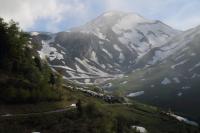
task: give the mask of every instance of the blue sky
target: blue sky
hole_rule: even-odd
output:
[[[200,4],[200,0],[0,0],[0,16],[6,20],[13,19],[19,22],[23,30],[30,31],[45,31],[56,32],[66,30],[72,27],[78,26],[83,24],[87,22],[101,14],[107,11],[114,10],[129,12],[135,12],[149,19],[155,19],[160,20],[176,29],[184,30],[200,25],[200,10],[199,12]]]

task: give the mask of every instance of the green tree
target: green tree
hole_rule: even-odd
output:
[[[4,80],[0,80],[0,100],[6,102],[37,102],[45,100],[57,100],[61,99],[62,95],[61,86],[62,88],[62,77],[53,72],[49,67],[47,63],[39,58],[37,54],[37,50],[33,47],[29,49],[30,42],[29,44],[28,39],[29,35],[20,30],[17,23],[11,20],[9,23],[4,22],[2,18],[0,18],[0,69],[1,75],[4,75]]]

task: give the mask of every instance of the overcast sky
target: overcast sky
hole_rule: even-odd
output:
[[[21,27],[26,31],[49,31],[54,32],[66,30],[72,27],[77,26],[83,24],[101,14],[104,12],[111,10],[115,10],[140,13],[140,15],[150,19],[155,19],[160,20],[176,29],[184,30],[200,25],[200,10],[199,12],[200,4],[200,0],[0,0],[0,17],[2,17],[6,20],[13,19],[18,22],[19,22]]]

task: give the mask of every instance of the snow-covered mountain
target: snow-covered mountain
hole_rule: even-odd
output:
[[[123,88],[124,93],[128,96],[137,94],[142,92],[142,94],[133,98],[141,101],[152,104],[166,108],[170,108],[176,111],[181,112],[194,118],[200,120],[200,108],[196,106],[200,104],[199,94],[200,95],[199,83],[200,79],[200,26],[191,29],[186,31],[178,35],[167,42],[167,43],[160,47],[152,49],[151,51],[140,59],[132,73],[128,73],[127,77],[112,81],[110,81],[106,84],[111,84],[110,89],[107,87],[108,90],[114,90],[118,88]]]
[[[195,45],[199,46],[194,42],[197,41],[199,39],[198,37],[200,33],[200,26],[194,28],[184,32],[183,33],[176,36],[170,40],[164,45],[158,48],[154,49],[150,52],[153,56],[149,56],[149,61],[146,63],[149,65],[155,64],[159,62],[161,62],[169,57],[173,55],[173,57],[177,60],[181,58],[183,58],[186,53],[190,53],[192,57],[196,55],[196,53],[192,50],[196,50],[194,49],[194,45]],[[178,57],[175,57],[176,56]]]
[[[189,116],[200,117],[199,113],[200,108],[194,110],[195,106],[200,104],[199,96],[200,92],[199,88],[200,72],[200,50],[200,26],[183,32],[177,31],[170,27],[159,21],[146,19],[137,14],[112,11],[103,14],[91,21],[81,26],[73,28],[66,32],[60,32],[55,34],[49,33],[39,33],[35,32],[31,33],[33,42],[38,45],[38,52],[43,59],[47,58],[48,61],[52,68],[64,74],[64,77],[69,80],[73,80],[80,83],[100,83],[105,80],[112,79],[101,85],[108,91],[114,91],[120,89],[120,92],[122,92],[129,97],[134,96],[134,99],[171,109],[184,113]]]
[[[137,58],[142,56],[148,52],[151,48],[162,46],[165,42],[179,33],[179,31],[175,30],[161,22],[156,20],[150,20],[146,19],[139,15],[134,13],[127,13],[116,11],[112,11],[103,14],[92,21],[82,26],[75,28],[71,29],[71,31],[92,34],[96,36],[100,39],[105,41],[106,42],[111,42],[116,43],[119,47],[123,47],[127,48],[131,52],[135,54],[136,53]]]
[[[79,27],[73,28],[66,32],[62,32],[54,34],[48,33],[44,33],[32,34],[33,41],[40,43],[39,50],[40,55],[43,59],[46,56],[53,68],[62,70],[65,76],[65,78],[73,80],[74,79],[79,80],[79,82],[88,83],[97,83],[101,81],[106,77],[109,78],[118,77],[127,72],[132,71],[136,63],[145,55],[154,48],[162,46],[168,40],[179,34],[180,32],[170,27],[159,21],[150,20],[146,19],[139,15],[134,13],[127,13],[116,11],[110,11],[112,12],[107,12],[101,15],[95,19]]]

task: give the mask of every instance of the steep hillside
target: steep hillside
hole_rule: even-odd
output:
[[[200,94],[199,86],[200,70],[199,60],[200,54],[199,50],[200,48],[200,27],[197,27],[190,30],[186,31],[182,34],[174,38],[161,47],[154,49],[139,62],[136,70],[127,76],[127,78],[123,78],[116,81],[112,81],[112,85],[111,90],[120,90],[124,92],[129,96],[131,96],[130,93],[140,92],[138,96],[132,95],[133,98],[144,102],[149,103],[166,108],[167,109],[171,108],[171,109],[193,117],[194,118],[200,120],[200,108],[196,105],[200,104],[199,96]]]
[[[33,34],[32,39],[37,42],[41,44],[39,52],[42,57],[47,56],[50,64],[56,69],[61,68],[66,78],[69,79],[78,81],[82,83],[98,83],[103,81],[103,78],[113,78],[123,76],[118,74],[123,74],[132,70],[136,62],[143,56],[149,52],[153,48],[161,46],[169,39],[180,33],[179,31],[175,30],[159,21],[148,20],[135,13],[127,13],[115,11],[105,13],[88,23],[82,26],[76,28],[72,28],[69,32],[61,32],[56,34],[46,33],[41,33]]]

